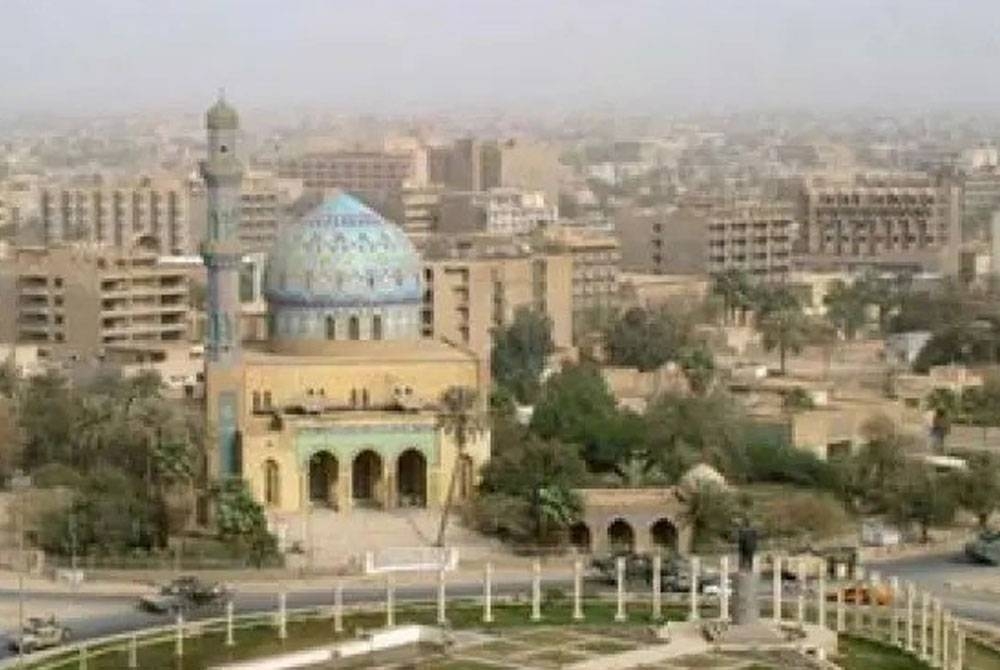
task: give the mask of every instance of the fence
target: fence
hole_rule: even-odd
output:
[[[654,557],[648,583],[639,590],[627,581],[626,560],[618,559],[611,576],[613,594],[587,594],[582,561],[574,560],[570,577],[556,577],[551,563],[544,569],[540,561],[516,583],[515,595],[498,595],[492,564],[487,564],[476,583],[463,582],[464,597],[449,596],[448,574],[443,568],[437,573],[431,596],[410,596],[416,600],[397,601],[397,576],[386,572],[380,597],[346,605],[344,582],[332,587],[330,605],[289,610],[285,591],[275,593],[275,609],[237,616],[232,602],[226,603],[224,616],[187,622],[181,614],[169,625],[87,641],[0,662],[0,670],[22,667],[32,670],[82,670],[104,668],[202,668],[197,659],[199,647],[232,649],[237,656],[258,655],[330,642],[331,636],[408,622],[461,626],[487,626],[545,622],[550,624],[652,622],[676,619],[729,621],[733,562],[725,555],[716,562],[692,557],[684,592],[664,593],[659,557]],[[999,639],[986,628],[954,616],[939,599],[909,583],[858,567],[849,575],[844,564],[831,576],[824,567],[774,556],[766,562],[770,575],[755,561],[754,570],[771,593],[758,597],[763,615],[782,626],[821,626],[841,634],[871,639],[889,645],[943,670],[978,670],[1000,665]],[[717,594],[706,595],[701,587],[709,576],[718,583]],[[976,656],[992,655],[991,665],[981,665],[967,650],[975,646]],[[790,572],[794,588],[785,588]],[[569,595],[554,587],[569,586]],[[277,648],[268,650],[268,642],[277,643]]]

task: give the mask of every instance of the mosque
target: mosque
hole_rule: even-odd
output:
[[[208,155],[201,167],[208,195],[208,231],[202,251],[207,271],[206,401],[209,467],[213,476],[244,478],[255,498],[273,512],[295,513],[319,506],[344,513],[356,508],[441,507],[454,474],[456,501],[471,495],[479,469],[489,457],[489,432],[476,433],[460,454],[453,433],[440,425],[443,395],[451,387],[471,388],[478,397],[473,411],[484,412],[489,385],[489,363],[455,344],[420,337],[423,280],[420,257],[402,230],[346,193],[333,194],[301,219],[283,228],[269,256],[265,283],[270,341],[261,350],[244,346],[239,335],[239,214],[242,167],[235,155],[239,121],[236,111],[221,98],[207,113]]]

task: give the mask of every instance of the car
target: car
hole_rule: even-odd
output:
[[[965,554],[972,562],[994,566],[1000,566],[1000,531],[984,531],[974,540],[965,545]]]
[[[160,588],[157,593],[144,596],[140,598],[139,607],[144,610],[156,613],[169,613],[201,607],[223,602],[231,596],[230,590],[224,585],[217,583],[206,583],[193,576],[183,576],[175,579]]]
[[[857,604],[887,606],[893,604],[893,597],[891,589],[887,586],[881,585],[874,587],[870,585],[852,585],[841,589],[845,603],[852,604]],[[837,600],[839,592],[835,590],[827,594],[827,601]]]
[[[58,623],[54,616],[50,616],[46,619],[38,618],[30,618],[19,634],[11,638],[8,646],[12,651],[20,653],[29,653],[58,646],[65,643],[71,639],[71,632],[69,628]]]

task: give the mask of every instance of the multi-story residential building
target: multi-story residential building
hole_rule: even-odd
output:
[[[958,253],[961,240],[960,227],[961,192],[959,186],[919,173],[864,175],[835,179],[817,177],[806,182],[801,193],[800,206],[801,227],[796,263],[805,269],[854,270],[870,267],[909,272],[932,271],[954,274],[958,272]]]
[[[994,212],[1000,210],[1000,171],[995,168],[985,168],[977,170],[966,175],[963,181],[963,186],[961,216],[961,228],[963,239],[977,239],[988,237],[991,217]]]
[[[623,207],[616,211],[614,222],[614,227],[621,244],[622,267],[633,272],[673,275],[703,274],[707,272],[708,229],[709,217],[703,212],[691,208],[671,206],[651,208]]]
[[[16,342],[43,346],[55,353],[81,357],[101,355],[112,349],[151,349],[187,340],[190,303],[188,277],[186,270],[160,264],[155,253],[138,248],[126,250],[88,244],[60,245],[45,248],[25,247],[14,250],[12,268],[15,302]]]
[[[181,254],[190,252],[193,247],[190,231],[189,200],[187,188],[182,180],[144,178],[134,182],[113,184],[100,183],[47,187],[40,189],[39,210],[43,243],[48,244],[63,242],[89,242],[113,246],[124,249],[134,246],[140,240],[149,240],[160,254]]]
[[[798,229],[793,205],[781,203],[750,202],[733,204],[712,209],[709,215],[708,228],[708,272],[713,274],[732,269],[743,270],[755,279],[763,281],[781,280],[787,277],[792,268],[792,252]]]
[[[341,189],[357,194],[389,192],[398,192],[415,171],[413,154],[404,152],[396,153],[377,151],[325,151],[307,153],[300,156],[281,160],[278,165],[278,175],[283,178],[301,179],[306,189]]]
[[[617,311],[620,305],[618,276],[620,271],[621,257],[620,243],[615,236],[599,231],[565,227],[554,227],[544,232],[542,238],[549,253],[566,253],[572,258],[573,328],[574,339],[581,337],[602,323],[606,316]]]
[[[492,330],[511,323],[518,308],[527,308],[546,315],[552,323],[552,338],[557,349],[572,346],[573,292],[572,257],[566,253],[529,243],[500,238],[477,237],[451,238],[436,237],[429,243],[425,253],[422,328],[424,337],[442,338],[468,347],[478,354],[488,355],[492,345]]]
[[[294,208],[305,192],[302,180],[280,178],[272,171],[255,170],[246,172],[241,182],[240,203],[240,217],[238,227],[238,237],[242,250],[248,253],[270,250],[279,230],[283,223],[294,218]],[[191,233],[196,245],[204,239],[206,228],[206,193],[203,182],[199,179],[190,184]]]
[[[486,191],[474,192],[451,192],[443,194],[440,201],[440,218],[438,222],[438,231],[448,233],[483,233],[489,235],[522,235],[554,224],[557,218],[556,206],[546,203],[544,193],[537,191],[524,191],[512,188],[493,188]]]

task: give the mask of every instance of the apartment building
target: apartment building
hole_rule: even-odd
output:
[[[989,237],[989,227],[993,213],[1000,210],[1000,171],[996,168],[982,168],[966,175],[963,182],[961,217],[961,230],[964,239],[982,239]]]
[[[39,211],[43,243],[47,245],[63,242],[84,242],[108,245],[123,249],[129,248],[142,239],[151,240],[156,250],[162,254],[176,254],[191,253],[194,245],[190,233],[189,200],[186,184],[181,180],[144,178],[136,181],[107,184],[100,179],[90,183],[42,187],[39,193]]]
[[[499,141],[490,140],[484,141],[473,138],[462,138],[448,145],[429,148],[427,154],[429,182],[445,186],[452,191],[484,191],[495,188],[503,187],[542,192],[547,202],[553,205],[558,204],[561,181],[569,172],[559,161],[560,148],[546,143],[515,139]]]
[[[800,253],[795,261],[805,269],[837,270],[844,269],[851,271],[871,267],[894,271],[958,273],[958,249],[961,241],[960,219],[961,193],[959,186],[919,173],[856,175],[844,178],[815,177],[804,184],[800,200],[800,214],[803,226],[800,233]]]
[[[185,341],[187,337],[190,305],[188,275],[184,269],[161,264],[156,253],[142,249],[124,250],[88,244],[58,244],[47,248],[25,247],[14,250],[12,261],[14,304],[17,342],[38,345],[58,354],[85,356],[101,355],[112,349],[151,349]]]
[[[527,243],[498,238],[451,238],[437,237],[429,244],[425,253],[422,331],[424,336],[442,338],[467,346],[478,354],[488,355],[492,347],[492,330],[511,323],[518,308],[527,308],[544,314],[552,321],[552,337],[557,348],[569,348],[572,344],[573,269],[571,256]]]
[[[361,151],[323,151],[312,152],[281,160],[278,165],[278,176],[287,179],[301,179],[306,189],[341,189],[357,194],[399,191],[403,185],[415,172],[413,154],[405,152]]]
[[[546,202],[544,193],[537,191],[527,191],[511,188],[493,188],[486,191],[472,192],[449,192],[442,195],[440,201],[440,217],[438,223],[438,231],[446,233],[480,233],[490,235],[523,235],[554,224],[557,218],[557,207]]]
[[[784,280],[792,270],[792,252],[799,228],[793,204],[773,202],[749,202],[732,204],[713,208],[708,217],[708,257],[707,270],[711,275],[733,269],[741,270],[760,281]]]
[[[572,291],[573,335],[575,340],[593,330],[608,315],[617,311],[620,305],[619,276],[621,261],[620,243],[614,235],[599,231],[561,226],[552,228],[540,233],[539,237],[548,253],[569,255],[572,262]]]

